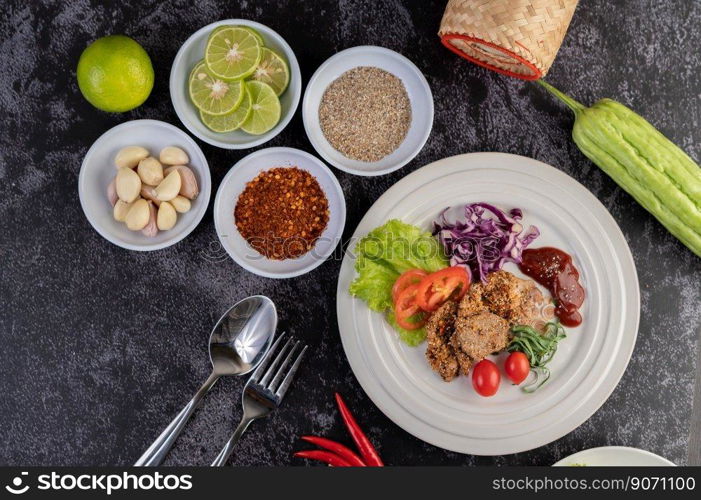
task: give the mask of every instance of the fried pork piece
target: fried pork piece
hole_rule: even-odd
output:
[[[451,381],[457,376],[460,367],[454,351],[450,341],[453,336],[454,328],[454,324],[457,314],[457,304],[452,301],[448,301],[439,308],[430,318],[426,325],[427,337],[427,343],[426,356],[431,367],[435,371],[447,382]]]
[[[509,325],[534,325],[541,319],[540,308],[544,301],[543,296],[532,280],[523,280],[506,271],[496,271],[488,275],[488,283],[483,285],[481,296],[484,305],[488,311],[508,321]],[[461,311],[467,309],[461,305]]]
[[[491,353],[501,351],[507,347],[511,339],[509,323],[503,318],[486,310],[466,317],[458,317],[455,326],[455,331],[451,340],[451,344],[454,350],[463,360],[467,359],[473,363],[479,362]],[[465,368],[461,362],[461,371],[466,374],[469,370],[471,363]]]

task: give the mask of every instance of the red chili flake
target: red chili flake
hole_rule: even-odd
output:
[[[255,250],[270,259],[279,260],[299,257],[310,251],[328,224],[329,216],[328,201],[316,178],[308,172],[297,167],[278,167],[265,171],[261,171],[246,187],[239,197],[234,210],[235,223],[240,234]]]

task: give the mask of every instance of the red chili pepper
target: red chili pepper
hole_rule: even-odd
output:
[[[359,426],[339,393],[335,393],[335,398],[344,421],[364,460],[366,466],[384,466],[384,465],[376,450],[368,438]]]
[[[318,450],[307,450],[294,453],[294,456],[318,461],[329,464],[329,465],[339,467],[350,467],[350,465],[347,461],[335,454],[328,451]]]
[[[334,441],[326,438],[314,436],[302,436],[301,439],[316,445],[332,452],[348,462],[350,466],[359,467],[365,467],[366,465],[360,457],[354,452],[343,444]]]

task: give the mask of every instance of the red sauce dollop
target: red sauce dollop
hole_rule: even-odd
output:
[[[549,290],[556,301],[555,313],[563,325],[573,327],[580,325],[583,318],[578,310],[584,302],[585,291],[579,282],[579,273],[573,263],[571,256],[563,251],[552,247],[543,247],[541,248],[524,250],[522,254],[522,262],[519,266],[521,271]]]

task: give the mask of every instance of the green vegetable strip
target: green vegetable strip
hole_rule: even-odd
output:
[[[545,82],[537,81],[573,110],[576,115],[572,138],[585,155],[596,164],[652,214],[675,236],[697,255],[701,257],[701,169],[693,160],[642,117],[623,105],[609,99],[603,99],[588,108],[562,93]]]

